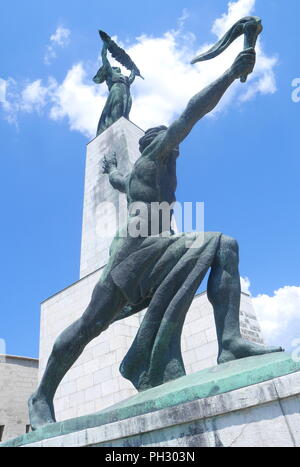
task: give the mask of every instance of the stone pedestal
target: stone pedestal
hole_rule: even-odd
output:
[[[158,447],[300,447],[300,362],[294,362],[289,354],[281,353],[243,359],[201,371],[139,394],[98,413],[47,426],[38,431],[16,439],[2,445],[8,447],[73,447],[77,446],[104,447]]]
[[[132,166],[140,155],[139,148],[139,139],[145,134],[142,130],[126,119],[122,117],[104,132],[88,144],[87,149],[85,181],[83,216],[80,275],[80,279],[104,266],[107,262],[109,254],[109,248],[117,228],[116,221],[119,217],[120,209],[127,211],[126,195],[118,192],[110,185],[108,176],[103,174],[102,165],[103,157],[116,153],[118,162],[118,167],[122,174],[127,175],[130,171]]]

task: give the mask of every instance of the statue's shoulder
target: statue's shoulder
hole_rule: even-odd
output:
[[[129,81],[127,77],[120,73],[115,71],[114,70],[111,77],[111,81],[114,83],[120,83],[124,84],[129,85]]]

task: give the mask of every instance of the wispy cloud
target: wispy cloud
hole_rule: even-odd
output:
[[[133,106],[130,119],[144,129],[159,124],[170,124],[183,109],[192,96],[214,80],[231,65],[238,54],[243,48],[243,39],[237,40],[224,54],[210,61],[191,66],[190,60],[214,44],[205,43],[199,44],[194,34],[185,29],[189,11],[184,10],[178,21],[177,29],[168,31],[160,37],[141,35],[130,45],[125,48],[140,68],[146,80],[137,79],[132,87],[133,98]],[[67,118],[71,129],[78,131],[89,137],[94,137],[101,110],[104,105],[107,91],[105,85],[97,86],[91,82],[92,71],[84,63],[78,62],[68,71],[62,83],[55,83],[53,78],[44,86],[39,79],[31,84],[27,94],[27,105],[21,104],[19,108],[28,111],[41,110],[42,106],[47,106],[49,117],[57,121]],[[257,51],[257,65],[246,85],[236,82],[226,94],[213,115],[221,111],[233,101],[243,103],[253,98],[258,94],[274,93],[276,89],[274,70],[277,59],[266,55],[259,41]],[[229,2],[227,12],[215,20],[212,26],[212,31],[216,36],[217,41],[239,18],[254,13],[255,0],[239,0],[234,2]],[[51,38],[51,45],[63,46],[69,39],[68,29],[59,28]],[[21,100],[24,101],[24,96],[21,91]],[[37,94],[37,100],[31,104]]]
[[[242,292],[246,293],[250,295],[250,289],[251,283],[248,277],[241,277],[241,288]]]
[[[48,98],[51,93],[52,89],[55,90],[57,85],[56,80],[50,79],[47,86],[43,86],[41,80],[37,80],[27,85],[22,92],[20,103],[21,109],[25,111],[30,113],[34,111],[40,112],[45,106]]]
[[[163,124],[168,125],[184,108],[191,96],[210,83],[220,75],[220,70],[227,70],[243,47],[243,42],[242,38],[235,43],[222,55],[211,61],[194,66],[190,66],[191,59],[200,52],[208,49],[212,44],[198,44],[195,36],[183,28],[188,17],[188,11],[184,10],[178,22],[178,28],[167,32],[161,37],[140,36],[127,50],[130,55],[138,65],[146,79],[145,81],[137,79],[132,88],[134,103],[130,118],[141,127],[145,129],[154,125]],[[77,129],[85,134],[94,135],[97,121],[99,117],[99,104],[104,105],[103,85],[100,90],[89,89],[89,97],[97,95],[97,106],[91,106],[91,100],[87,100],[85,106],[82,93],[87,94],[88,82],[84,80],[86,73],[80,72],[75,84],[74,67],[68,74],[60,91],[60,96],[55,115],[68,116],[71,128],[74,128],[74,121],[82,121],[87,123],[80,128],[77,124]],[[265,56],[260,43],[258,43],[257,52],[257,64],[254,72],[249,79],[247,85],[236,83],[228,92],[215,112],[219,112],[235,99],[244,102],[254,97],[259,93],[265,94],[275,92],[276,88],[274,70],[276,63],[276,58]],[[241,0],[228,3],[228,11],[213,23],[212,30],[216,36],[216,40],[228,30],[239,18],[253,13],[255,0]],[[71,87],[73,95],[72,103],[67,97],[70,92]],[[80,111],[89,115],[88,119],[78,115]],[[84,65],[82,64],[76,69],[84,71]],[[67,98],[63,99],[63,88]],[[97,107],[97,114],[92,113]],[[67,108],[63,103],[68,102]]]
[[[17,89],[18,87],[16,81],[11,78],[3,80],[3,91],[2,98],[0,101],[1,106],[0,107],[3,112],[4,117],[8,123],[17,125],[17,118],[20,111],[20,107],[19,103],[20,101],[20,97]]]
[[[249,80],[247,88],[245,91],[240,93],[239,99],[241,102],[245,102],[253,98],[257,94],[272,94],[276,92],[276,82],[274,70],[278,60],[276,56],[268,57],[264,52],[259,37],[256,49],[257,53],[257,61],[255,71]],[[214,22],[212,32],[220,39],[229,29],[237,21],[244,16],[253,15],[255,8],[256,0],[240,0],[236,2],[229,2],[228,7],[228,12],[224,14]],[[235,45],[236,49],[235,52],[241,49],[243,38],[240,38]]]
[[[70,34],[71,34],[70,30],[61,26],[59,27],[58,27],[56,31],[50,38],[51,42],[61,47],[63,47],[69,44]]]
[[[51,97],[52,101],[52,107],[50,111],[50,118],[57,121],[62,119],[67,118],[69,123],[70,129],[78,131],[89,137],[95,136],[95,131],[96,125],[105,102],[104,91],[95,86],[90,85],[86,72],[82,64],[76,64],[69,71],[63,83],[57,86]],[[101,96],[100,91],[103,93]]]
[[[6,354],[6,343],[4,339],[0,338],[0,354],[1,356],[5,356]],[[1,358],[2,362],[4,361]]]
[[[4,103],[6,100],[6,91],[7,85],[6,81],[0,78],[0,103]]]
[[[230,1],[228,4],[228,11],[221,16],[220,18],[216,19],[213,25],[212,32],[214,33],[220,38],[231,28],[233,24],[243,17],[248,16],[253,14],[255,9],[256,0],[241,0],[237,1]]]
[[[262,327],[266,339],[270,344],[281,345],[287,349],[291,349],[293,339],[300,339],[300,287],[294,286],[286,286],[274,291],[273,295],[271,296],[264,294],[253,297],[253,303]]]
[[[58,48],[62,48],[67,46],[69,44],[70,40],[71,31],[63,26],[59,26],[56,30],[54,34],[50,36],[50,44],[46,46],[46,51],[44,59],[45,64],[50,65],[57,56],[57,52]]]
[[[33,82],[25,84],[20,91],[20,87],[16,81],[10,78],[5,83],[5,97],[3,101],[0,100],[1,106],[4,112],[5,119],[10,123],[18,126],[17,116],[21,113],[30,113],[34,112],[41,113],[52,100],[52,95],[57,87],[57,83],[53,78],[49,78],[45,86],[42,85],[42,80],[37,80]]]
[[[252,296],[252,302],[258,317],[262,330],[265,341],[271,345],[280,345],[284,347],[288,350],[291,350],[295,339],[300,339],[300,286],[286,286],[274,291],[273,295],[260,294],[256,297]],[[242,290],[249,293],[251,284],[249,278],[241,278]]]

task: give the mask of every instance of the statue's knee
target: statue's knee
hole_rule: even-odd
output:
[[[233,271],[238,266],[239,260],[239,248],[238,244],[236,240],[226,235],[222,235],[220,245],[219,251],[216,257],[217,264],[224,268],[229,269]]]
[[[224,235],[222,235],[221,239],[220,248],[223,250],[229,250],[237,254],[239,253],[239,247],[238,243],[234,238]]]

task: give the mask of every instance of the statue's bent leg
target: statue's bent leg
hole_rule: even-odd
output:
[[[61,381],[65,375],[82,353],[88,343],[106,329],[115,318],[117,314],[121,312],[126,300],[110,278],[106,279],[105,283],[100,281],[95,288],[92,297],[90,304],[80,319],[75,322],[64,331],[56,340],[43,377],[39,387],[29,401],[29,408],[31,425],[34,430],[44,425],[55,422],[55,418],[53,400],[55,393]]]
[[[240,277],[238,266],[239,260],[239,250],[237,242],[232,238],[222,235],[219,248],[212,266],[208,284],[208,297],[213,306],[219,347],[218,364],[241,358],[275,352],[279,352],[283,350],[281,347],[267,347],[250,342],[242,338],[240,331],[240,324],[239,320],[240,310],[240,296],[241,292]]]

